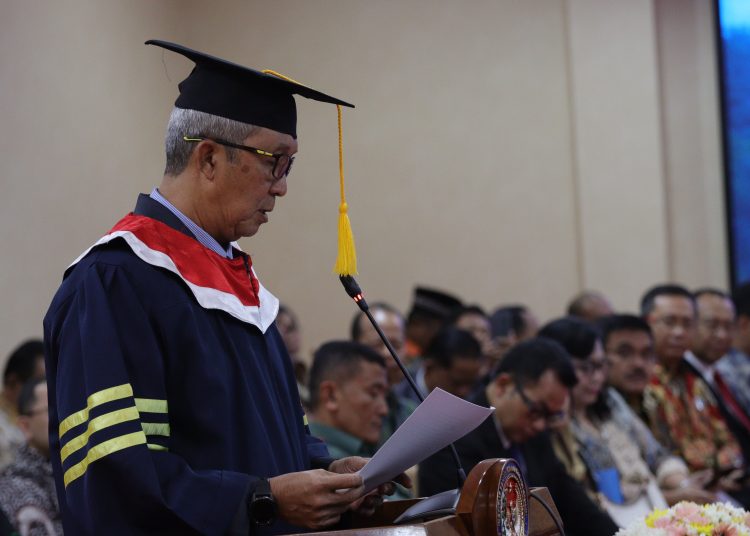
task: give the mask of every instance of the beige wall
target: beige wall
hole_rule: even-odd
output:
[[[709,3],[701,0],[475,0],[467,3],[448,0],[366,0],[188,1],[69,2],[5,0],[0,25],[0,120],[3,126],[0,166],[3,262],[0,289],[7,303],[0,314],[0,361],[21,338],[41,334],[41,319],[66,265],[132,206],[137,193],[158,185],[163,165],[161,138],[177,84],[190,70],[189,61],[140,43],[152,36],[176,41],[258,68],[272,68],[357,104],[344,115],[347,193],[359,254],[360,280],[371,300],[387,300],[406,310],[415,283],[441,287],[488,308],[507,301],[525,301],[545,320],[561,313],[568,298],[584,287],[603,289],[620,309],[633,310],[644,287],[672,277],[691,285],[727,284],[712,24]],[[308,350],[327,338],[345,336],[353,309],[331,272],[336,249],[337,178],[335,109],[299,98],[301,151],[284,198],[257,237],[243,241],[265,285],[300,314]]]
[[[692,286],[713,282],[724,282],[728,273],[728,248],[725,232],[723,173],[721,157],[717,70],[714,42],[715,35],[712,23],[712,2],[672,0],[661,0],[656,4],[658,47],[661,90],[661,113],[663,135],[664,181],[667,203],[666,218],[670,249],[670,275]]]

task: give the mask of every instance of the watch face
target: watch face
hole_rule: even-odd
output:
[[[250,506],[250,515],[255,523],[261,525],[268,525],[274,522],[276,517],[276,504],[273,498],[269,496],[260,496],[253,499]]]

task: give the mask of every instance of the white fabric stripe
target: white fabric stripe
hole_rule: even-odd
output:
[[[150,248],[136,237],[132,232],[120,230],[102,237],[75,260],[71,265],[76,264],[95,247],[107,243],[112,240],[119,237],[123,238],[139,258],[148,264],[169,270],[181,278],[188,286],[199,304],[206,309],[216,309],[221,310],[242,321],[255,326],[264,334],[275,320],[279,306],[279,300],[262,285],[258,279],[260,307],[243,305],[235,295],[207,287],[202,287],[194,284],[183,277],[170,257],[163,253]],[[248,277],[248,286],[250,281]]]
[[[259,291],[258,293],[261,306],[258,312],[258,314],[261,325],[265,325],[270,326],[275,320],[278,314],[280,301],[261,284],[260,280],[255,272],[254,268],[250,267],[259,285]],[[267,328],[260,328],[264,334]]]

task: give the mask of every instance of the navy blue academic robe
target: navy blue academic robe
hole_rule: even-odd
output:
[[[246,496],[258,478],[305,470],[330,463],[325,445],[308,434],[290,360],[273,321],[279,302],[259,284],[244,254],[228,261],[198,243],[170,213],[143,195],[134,214],[127,216],[104,238],[68,270],[44,320],[49,397],[51,458],[66,534],[223,534],[244,510]],[[279,521],[269,529],[253,529],[253,533],[266,534],[301,531]]]

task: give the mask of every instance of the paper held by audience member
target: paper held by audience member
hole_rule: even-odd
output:
[[[486,408],[466,401],[436,387],[358,473],[364,478],[365,490],[370,491],[381,484],[391,480],[406,470],[473,430],[493,412],[494,408]]]

